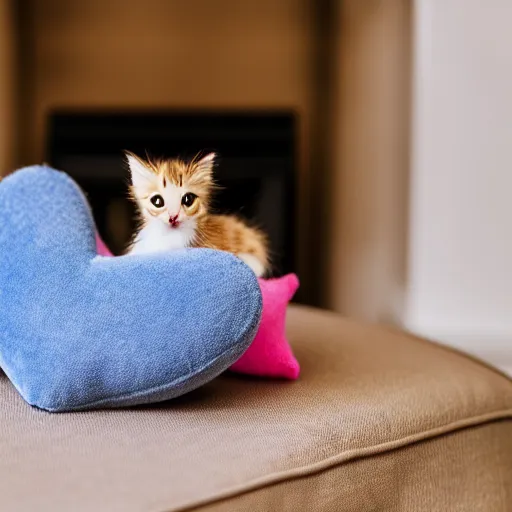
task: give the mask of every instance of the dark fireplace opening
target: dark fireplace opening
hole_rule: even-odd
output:
[[[128,242],[134,229],[134,208],[127,198],[128,174],[123,158],[123,149],[143,156],[147,153],[156,157],[172,157],[191,158],[201,151],[215,151],[219,156],[214,176],[220,187],[213,198],[214,212],[238,214],[262,228],[269,237],[274,276],[295,271],[295,219],[294,210],[296,163],[296,118],[293,112],[286,111],[272,112],[100,112],[56,111],[49,115],[47,158],[49,164],[70,174],[82,188],[88,197],[99,232],[116,255],[120,254]]]

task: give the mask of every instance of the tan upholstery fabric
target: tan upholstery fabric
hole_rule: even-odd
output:
[[[499,422],[464,430],[370,457],[356,459],[343,464],[332,465],[328,469],[295,479],[290,479],[202,507],[191,509],[202,512],[253,512],[258,510],[286,512],[308,511],[337,512],[403,511],[412,512],[503,512],[512,510],[512,487],[510,478],[510,454],[512,450],[511,424]],[[507,479],[501,478],[508,473]]]
[[[289,334],[303,370],[300,382],[290,383],[226,376],[183,398],[160,406],[126,410],[52,415],[29,408],[18,396],[5,377],[0,377],[0,510],[174,511],[178,510],[239,511],[469,511],[504,512],[512,510],[512,382],[479,363],[432,344],[393,331],[351,323],[328,313],[293,307],[289,317]]]

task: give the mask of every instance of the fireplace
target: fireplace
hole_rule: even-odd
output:
[[[296,271],[294,254],[295,238],[294,205],[295,189],[296,119],[293,112],[197,112],[193,111],[145,112],[96,112],[56,111],[49,116],[47,151],[47,161],[53,166],[70,174],[84,190],[91,204],[98,230],[115,253],[121,253],[134,229],[134,208],[126,198],[128,178],[122,155],[124,149],[142,155],[148,152],[151,156],[191,158],[200,151],[214,151],[220,155],[214,176],[221,188],[215,195],[213,205],[216,212],[237,214],[262,227],[269,236],[274,275]]]

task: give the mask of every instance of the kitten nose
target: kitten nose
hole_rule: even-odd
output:
[[[177,227],[179,225],[178,216],[179,215],[174,215],[176,216],[170,216],[169,219],[169,223],[170,223],[172,227]]]

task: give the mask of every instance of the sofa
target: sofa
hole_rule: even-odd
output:
[[[390,328],[359,324],[325,311],[294,305],[288,310],[288,336],[303,370],[297,382],[256,379],[227,373],[194,392],[170,402],[128,409],[52,414],[29,407],[2,373],[0,377],[0,511],[199,511],[203,512],[308,511],[391,511],[424,512],[471,511],[508,512],[512,510],[512,382],[507,376],[463,354]]]

